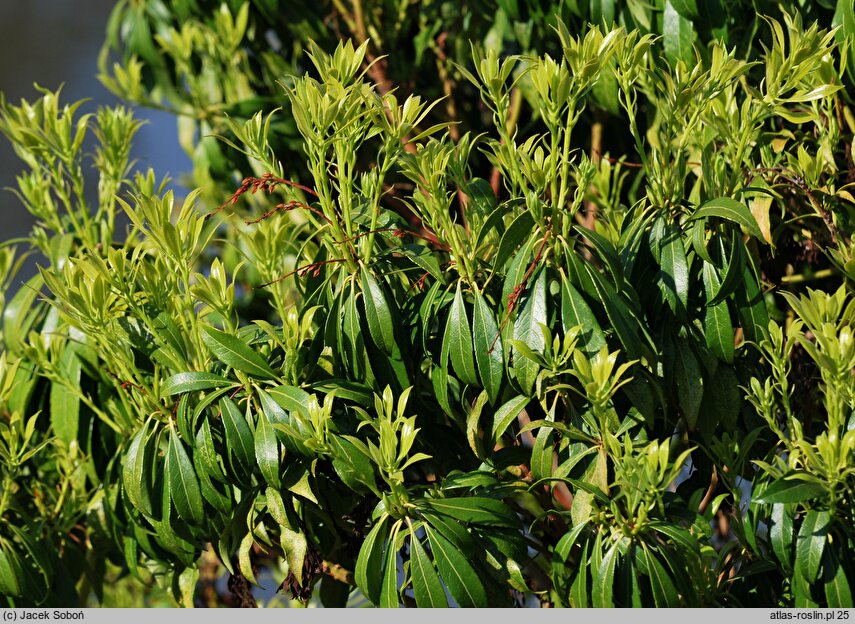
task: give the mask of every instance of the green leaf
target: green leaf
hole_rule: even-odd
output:
[[[366,316],[369,332],[374,342],[381,351],[387,355],[391,355],[395,344],[392,315],[380,285],[369,271],[364,266],[361,273]]]
[[[60,382],[55,380],[51,383],[50,396],[50,420],[52,428],[58,439],[68,444],[77,439],[80,410],[80,398],[71,388],[79,388],[81,376],[81,361],[73,348],[66,346],[56,367],[57,371],[66,382]]]
[[[458,282],[454,299],[452,303],[448,321],[448,330],[447,335],[449,354],[452,366],[459,379],[466,385],[479,385],[473,355],[473,340],[460,286]]]
[[[386,527],[388,516],[384,514],[380,520],[370,531],[361,546],[354,571],[354,579],[357,586],[368,599],[375,605],[379,605],[382,588],[382,579],[383,551],[386,538]]]
[[[460,522],[491,526],[510,528],[519,528],[519,520],[515,512],[500,500],[473,496],[438,499],[426,499],[417,506],[430,510],[437,514],[449,516]]]
[[[295,531],[285,527],[280,527],[280,544],[286,556],[286,560],[288,564],[289,570],[296,577],[298,582],[302,585],[303,581],[303,570],[305,558],[308,548],[308,542],[304,533],[300,531]]]
[[[728,363],[732,363],[734,355],[734,333],[726,301],[722,301],[714,305],[707,304],[705,311],[704,328],[706,344],[714,355]],[[708,302],[714,299],[720,289],[720,285],[716,269],[713,265],[705,262],[703,266],[703,279],[706,297]]]
[[[845,569],[838,557],[835,548],[827,548],[824,555],[823,566],[824,590],[828,608],[852,609],[853,604],[853,598],[850,586],[846,576]]]
[[[618,544],[614,543],[609,549],[603,558],[599,569],[593,574],[592,603],[594,608],[609,608],[614,606],[613,599],[614,574],[617,558]]]
[[[680,59],[690,65],[693,59],[692,46],[694,35],[692,22],[679,14],[671,0],[665,0],[663,16],[663,45],[667,59],[672,66]]]
[[[585,273],[589,278],[596,297],[602,305],[611,324],[615,331],[629,358],[637,358],[641,351],[642,345],[636,329],[638,322],[613,286],[603,279],[601,275],[586,262],[583,266]]]
[[[761,495],[752,497],[752,502],[760,504],[795,503],[812,500],[825,495],[827,491],[825,485],[813,480],[805,480],[798,477],[803,476],[811,477],[810,473],[799,471],[791,471],[775,481],[764,490]]]
[[[203,503],[197,478],[191,461],[174,429],[171,429],[166,461],[166,479],[169,484],[171,498],[179,515],[182,519],[195,525],[201,525],[204,521]]]
[[[433,564],[415,533],[411,524],[410,529],[410,573],[412,577],[413,591],[417,606],[421,608],[446,608],[448,604],[445,591]]]
[[[540,270],[526,298],[514,324],[514,339],[523,343],[537,353],[543,353],[546,343],[541,325],[546,326],[548,321],[546,303],[546,270]],[[540,369],[536,363],[527,358],[522,357],[521,353],[514,347],[513,369],[520,388],[524,394],[533,395],[535,381]]]
[[[820,511],[812,509],[807,512],[804,518],[798,535],[796,549],[796,567],[806,581],[812,585],[817,580],[822,559],[826,544],[831,515],[828,511]]]
[[[679,596],[674,584],[667,571],[652,551],[653,550],[642,542],[642,549],[638,556],[643,562],[647,576],[649,577],[655,603],[658,608],[667,608],[680,606]]]
[[[509,226],[502,237],[494,259],[493,270],[496,272],[501,272],[514,250],[523,242],[531,237],[535,226],[534,219],[530,211],[527,210],[520,213]]]
[[[589,553],[592,541],[587,539],[584,544],[570,592],[570,603],[573,608],[586,608],[589,606],[588,599],[588,571],[590,567]]]
[[[526,406],[531,399],[525,395],[520,395],[504,403],[495,413],[492,431],[492,439],[495,443],[504,434],[507,429],[517,418],[522,409]]]
[[[235,385],[235,382],[218,375],[212,373],[202,372],[187,372],[175,374],[163,381],[160,391],[161,395],[165,397],[187,392],[198,391],[231,386]]]
[[[776,556],[781,563],[785,572],[792,573],[792,547],[794,539],[793,526],[793,516],[794,512],[792,504],[777,503],[773,504],[769,534],[773,550]]]
[[[658,240],[660,257],[659,261],[661,270],[660,275],[660,287],[671,310],[676,313],[678,308],[677,303],[682,304],[682,309],[686,308],[688,301],[689,269],[679,227],[673,223],[666,221],[662,238]]]
[[[122,483],[124,491],[133,506],[143,513],[149,516],[153,516],[153,508],[148,486],[148,477],[150,469],[150,462],[152,450],[150,445],[148,428],[149,420],[143,426],[132,439],[124,458]]]
[[[581,294],[571,283],[562,269],[561,274],[561,311],[562,327],[565,334],[575,327],[580,327],[579,347],[589,356],[595,355],[606,343],[603,332],[594,314]]]
[[[345,437],[331,435],[328,439],[329,444],[333,447],[333,467],[346,486],[357,492],[371,491],[379,496],[380,494],[377,488],[371,459],[352,442]]]
[[[259,378],[268,379],[276,378],[276,374],[259,354],[235,336],[208,326],[202,326],[202,338],[204,343],[212,352],[217,359],[234,369]]]
[[[443,580],[451,595],[460,607],[482,607],[487,606],[487,597],[485,588],[479,576],[470,563],[468,554],[462,552],[441,534],[426,523],[425,529],[437,567]]]
[[[264,412],[258,412],[254,439],[255,457],[261,473],[268,485],[279,488],[281,484],[280,471],[280,449],[275,431]]]
[[[720,197],[708,201],[703,204],[691,215],[690,220],[713,217],[724,219],[736,224],[746,229],[751,235],[760,240],[764,240],[763,234],[756,220],[747,206],[741,202],[727,197]]]
[[[255,464],[254,449],[254,439],[253,434],[245,418],[233,401],[227,397],[222,397],[219,402],[230,457],[234,458],[237,462],[232,464],[234,471],[240,476],[249,477]]]
[[[482,384],[490,398],[491,404],[497,400],[504,375],[504,357],[502,343],[497,324],[492,312],[479,291],[475,290],[474,295],[473,322],[473,343],[475,358]]]
[[[397,530],[394,530],[387,544],[379,607],[384,608],[399,608],[400,604],[400,599],[398,593],[398,570],[397,565],[398,551],[396,545]]]
[[[700,366],[687,340],[678,339],[674,362],[674,371],[681,411],[685,417],[690,431],[694,431],[697,424],[699,412],[704,393]]]
[[[746,261],[742,269],[742,283],[745,288],[736,290],[736,297],[737,311],[746,339],[758,344],[767,336],[769,321],[765,300],[756,281],[749,261]]]

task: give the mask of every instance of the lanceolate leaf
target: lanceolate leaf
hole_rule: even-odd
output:
[[[724,219],[743,227],[751,234],[758,239],[763,240],[763,234],[756,220],[747,206],[741,202],[730,198],[722,197],[707,201],[696,210],[691,216],[691,220],[703,218],[716,217]]]
[[[437,514],[449,516],[460,522],[510,528],[517,528],[520,523],[515,512],[503,502],[498,500],[474,496],[470,497],[435,499],[427,499],[421,505]]]
[[[640,553],[639,551],[639,558],[643,561],[647,574],[649,578],[656,606],[660,608],[673,607],[680,606],[679,601],[679,596],[673,582],[666,570],[650,547],[644,544]]]
[[[80,399],[74,390],[80,386],[81,370],[81,362],[74,349],[67,345],[56,368],[66,382],[55,381],[51,384],[50,397],[50,421],[57,438],[68,444],[77,438],[80,409]]]
[[[589,356],[595,355],[606,343],[604,335],[596,318],[580,292],[573,286],[562,270],[561,275],[561,315],[563,330],[566,333],[576,326],[580,329],[579,347]]]
[[[541,353],[545,347],[545,340],[541,325],[547,325],[546,292],[546,270],[540,270],[516,319],[514,326],[514,339],[522,342],[536,353]],[[533,392],[535,381],[540,368],[536,363],[523,356],[514,348],[513,369],[516,375],[518,383],[524,393],[529,395]]]
[[[254,441],[256,460],[263,477],[270,486],[279,487],[281,483],[280,474],[280,450],[275,431],[264,412],[258,412]]]
[[[385,608],[398,608],[400,604],[398,592],[398,569],[397,565],[398,553],[396,546],[398,532],[394,529],[386,548],[384,569],[380,600],[380,607]]]
[[[530,398],[526,396],[517,396],[504,404],[495,412],[492,434],[493,441],[497,441],[518,416],[521,411],[529,402]]]
[[[679,14],[671,0],[665,0],[663,19],[663,43],[667,59],[673,66],[679,59],[689,64],[692,60],[693,26],[691,21]]]
[[[788,572],[792,572],[792,548],[794,540],[793,525],[793,504],[775,503],[772,509],[771,524],[769,530],[770,540],[774,553],[782,565],[784,570]]]
[[[448,606],[445,592],[433,564],[411,526],[410,531],[410,571],[413,581],[413,591],[417,606],[421,608],[444,608]]]
[[[678,301],[685,310],[688,300],[689,269],[679,227],[673,223],[667,221],[664,225],[664,232],[662,238],[659,242],[660,246],[660,285],[666,300],[673,312],[678,311]]]
[[[459,282],[457,288],[448,319],[448,330],[446,336],[448,343],[449,356],[454,370],[460,380],[467,385],[479,385],[473,355],[473,339],[461,289]]]
[[[510,225],[503,235],[496,254],[493,267],[494,271],[501,272],[501,271],[515,249],[524,241],[531,237],[534,229],[534,219],[530,211],[522,211]]]
[[[452,596],[460,607],[487,607],[487,595],[480,577],[468,560],[466,553],[462,553],[446,538],[427,524],[425,528],[434,558],[442,579]]]
[[[166,463],[166,479],[168,483],[172,499],[179,516],[183,519],[196,525],[200,525],[204,520],[201,494],[197,478],[191,461],[183,445],[173,429],[171,431]]]
[[[795,471],[784,475],[775,481],[759,495],[752,498],[752,502],[761,504],[794,503],[811,500],[826,494],[826,489],[820,482],[799,478],[800,474],[809,477],[809,473]]]
[[[236,460],[237,465],[232,465],[238,473],[242,473],[246,476],[252,473],[252,468],[255,464],[253,434],[245,418],[233,401],[226,397],[222,397],[219,403],[226,437],[231,456]]]
[[[149,434],[148,421],[132,439],[124,459],[123,474],[123,488],[133,506],[145,514],[152,515],[153,511],[148,485],[150,467]]]
[[[820,511],[811,509],[806,513],[798,535],[796,550],[796,568],[809,583],[814,583],[817,578],[826,544],[831,516],[828,511]]]
[[[275,378],[276,374],[258,353],[237,337],[209,326],[203,326],[202,331],[203,342],[209,347],[217,359],[230,367],[258,378],[267,379]]]
[[[837,554],[835,548],[831,547],[825,549],[823,564],[823,574],[825,595],[829,608],[851,609],[853,605],[853,598],[850,585],[846,575],[845,569]]]
[[[232,386],[235,382],[218,375],[212,373],[202,372],[187,372],[174,375],[166,379],[160,389],[161,394],[166,397],[186,392],[190,392]]]
[[[473,323],[473,343],[476,361],[482,384],[489,396],[491,403],[495,402],[498,396],[504,374],[504,359],[502,343],[497,324],[492,312],[480,292],[474,291]]]
[[[744,334],[748,340],[758,343],[768,335],[769,318],[763,294],[760,291],[749,262],[745,262],[742,272],[742,288],[736,289],[736,300],[739,317],[742,324]]]
[[[354,573],[354,579],[358,587],[369,600],[376,605],[380,605],[380,598],[382,587],[382,581],[383,551],[387,536],[386,531],[388,516],[384,515],[381,519],[372,529],[364,540],[360,549]]]
[[[687,421],[690,430],[694,430],[698,419],[698,415],[704,393],[700,366],[687,341],[680,338],[677,342],[674,364],[678,396],[680,400],[680,408]]]
[[[371,273],[363,267],[362,274],[363,298],[367,322],[371,338],[380,350],[387,355],[391,355],[395,344],[392,314],[380,285]]]
[[[598,570],[594,571],[593,577],[594,581],[592,589],[592,602],[594,608],[606,608],[614,606],[612,598],[613,594],[614,576],[616,563],[618,558],[618,544],[614,543],[609,549],[603,557],[601,564]]]

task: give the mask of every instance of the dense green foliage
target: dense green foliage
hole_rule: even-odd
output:
[[[104,83],[130,101],[175,110],[198,190],[178,201],[153,171],[135,172],[128,153],[139,122],[123,107],[83,115],[48,91],[34,102],[0,106],[0,126],[26,165],[17,194],[39,223],[28,240],[0,248],[4,292],[25,254],[37,251],[42,270],[4,304],[0,372],[0,600],[12,605],[111,602],[120,587],[167,587],[181,604],[209,604],[200,578],[225,565],[235,599],[252,602],[246,586],[268,570],[296,600],[343,605],[359,596],[379,606],[446,606],[446,591],[458,606],[508,606],[528,600],[560,606],[851,606],[855,573],[855,267],[850,43],[855,43],[852,2],[804,2],[796,14],[757,2],[561,3],[336,3],[333,10],[310,3],[151,1],[117,4],[102,67]],[[84,189],[85,139],[91,134],[100,178],[94,202]]]

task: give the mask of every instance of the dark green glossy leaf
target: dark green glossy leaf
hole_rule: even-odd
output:
[[[752,497],[752,502],[761,504],[796,503],[811,500],[823,496],[826,492],[826,488],[821,483],[811,480],[800,479],[799,475],[810,476],[807,472],[794,471],[784,475],[775,481],[763,491],[761,495]]]
[[[691,215],[690,219],[693,220],[703,218],[715,217],[727,220],[740,226],[746,229],[751,235],[760,240],[764,240],[762,232],[756,220],[747,206],[741,202],[730,198],[722,197],[707,201],[703,204]]]
[[[595,571],[593,575],[592,598],[592,604],[594,608],[608,608],[614,606],[613,599],[613,592],[615,568],[618,557],[618,544],[614,543],[609,549],[603,557],[599,569]]]
[[[694,35],[692,22],[679,14],[670,0],[665,0],[663,18],[663,45],[667,59],[673,66],[679,59],[690,64],[693,58],[692,47]]]
[[[689,270],[679,226],[671,222],[665,222],[662,238],[657,241],[660,247],[659,251],[660,277],[660,287],[669,306],[674,313],[678,310],[678,301],[684,310],[688,302]]]
[[[232,335],[209,326],[202,326],[202,333],[203,341],[217,359],[232,368],[262,379],[270,379],[275,378],[276,374],[262,357],[244,342]]]
[[[541,325],[546,326],[548,321],[546,305],[546,270],[539,270],[514,324],[514,339],[523,343],[536,353],[542,353],[545,347],[545,339]],[[523,393],[529,395],[533,394],[535,381],[540,369],[536,363],[522,356],[518,350],[514,348],[513,369],[518,383]]]
[[[518,528],[519,520],[515,512],[502,501],[483,497],[454,497],[456,498],[432,499],[426,499],[419,505],[437,514],[449,516],[460,522],[491,526],[511,528]]]
[[[475,358],[482,384],[490,398],[491,403],[496,402],[504,375],[504,357],[502,343],[495,317],[479,291],[475,290],[474,295],[473,320],[473,343]]]
[[[232,466],[237,474],[248,477],[252,473],[252,469],[255,464],[254,449],[254,436],[244,416],[232,400],[227,397],[222,397],[219,402],[226,439],[230,451],[230,455],[238,462]]]
[[[594,314],[581,294],[570,282],[562,270],[561,275],[561,311],[562,327],[565,334],[576,326],[580,329],[579,347],[589,356],[595,355],[606,343],[604,335]]]
[[[791,573],[792,569],[792,548],[795,536],[793,532],[793,504],[777,503],[772,506],[771,522],[769,529],[769,535],[773,550],[776,556],[781,563],[785,572]]]
[[[356,584],[366,597],[375,605],[379,605],[382,588],[382,580],[383,552],[386,539],[386,528],[388,516],[384,515],[368,534],[361,546],[354,571],[354,579]]]
[[[704,323],[705,340],[712,353],[727,363],[732,363],[734,355],[734,333],[726,301],[722,301],[714,305],[706,305]],[[715,267],[708,263],[703,263],[703,279],[706,296],[708,301],[713,299],[720,289],[720,285]]]
[[[679,339],[675,350],[674,371],[681,411],[686,419],[689,428],[692,432],[697,424],[699,411],[704,393],[700,366],[687,341]]]
[[[280,476],[280,448],[275,431],[264,412],[257,413],[257,419],[254,439],[255,457],[261,473],[265,480],[270,486],[279,487],[281,483]]]
[[[166,397],[181,393],[205,390],[226,387],[235,385],[234,381],[225,378],[216,374],[204,372],[186,372],[177,374],[165,379],[160,389],[162,396]]]
[[[417,606],[421,608],[446,608],[448,604],[445,591],[433,564],[411,526],[410,527],[410,573],[412,577],[413,591]]]
[[[469,554],[461,551],[445,537],[429,525],[424,525],[436,565],[441,577],[452,596],[460,607],[487,607],[487,594],[481,579],[469,561]]]
[[[804,518],[798,535],[796,549],[796,567],[806,581],[812,584],[817,580],[822,559],[826,544],[831,517],[829,512],[812,509],[807,512]]]
[[[153,515],[153,509],[148,484],[148,478],[153,450],[150,441],[148,420],[132,439],[124,458],[123,465],[123,485],[124,491],[133,506],[147,515]]]
[[[500,407],[495,413],[492,431],[492,438],[495,442],[504,434],[507,429],[517,418],[522,409],[531,401],[529,397],[521,395],[509,400]]]
[[[467,385],[478,385],[478,379],[473,354],[473,339],[461,289],[458,283],[448,320],[448,330],[446,336],[450,360],[454,370],[460,380]]]
[[[203,523],[204,517],[201,492],[193,465],[184,447],[173,428],[170,433],[170,438],[166,461],[166,480],[169,485],[171,497],[179,516],[186,521],[199,525]]]
[[[645,571],[650,581],[655,603],[658,608],[675,607],[680,606],[679,597],[678,593],[671,578],[652,550],[645,545],[639,553],[639,559],[643,560]]]
[[[365,308],[366,318],[371,338],[380,350],[387,355],[391,355],[394,347],[394,327],[391,312],[381,287],[374,277],[364,266],[362,272],[363,299]]]
[[[387,545],[385,559],[379,606],[382,608],[399,608],[400,602],[398,591],[398,570],[397,566],[398,552],[396,545],[397,531],[394,531]]]
[[[824,591],[828,608],[849,609],[853,608],[853,598],[849,582],[846,575],[845,569],[836,552],[836,548],[826,548],[824,555],[823,567]]]
[[[514,250],[522,243],[531,237],[535,226],[534,219],[530,211],[527,210],[520,213],[509,226],[502,237],[493,264],[493,270],[497,272],[501,272]]]

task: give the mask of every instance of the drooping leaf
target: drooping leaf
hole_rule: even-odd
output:
[[[383,552],[387,536],[386,529],[388,516],[384,515],[367,535],[361,546],[354,571],[354,579],[357,586],[372,603],[379,606],[382,587]]]
[[[429,525],[425,525],[425,529],[437,567],[441,577],[452,596],[460,607],[487,607],[487,594],[480,577],[470,563],[466,553],[462,552],[445,537]]]
[[[411,526],[410,531],[410,572],[412,577],[414,597],[419,608],[444,608],[448,606],[445,592],[433,564]]]
[[[400,600],[398,592],[398,569],[397,565],[398,553],[396,546],[397,530],[394,529],[386,548],[383,576],[379,606],[382,608],[399,608],[400,604]]]
[[[671,0],[665,0],[663,16],[663,45],[667,59],[672,66],[679,60],[691,64],[693,58],[692,49],[694,34],[692,22],[677,11]]]
[[[672,311],[676,313],[678,309],[678,301],[684,310],[688,303],[689,269],[679,227],[671,222],[665,222],[663,235],[659,242],[660,286],[663,292],[664,297]]]
[[[51,384],[50,397],[50,421],[57,438],[68,444],[77,439],[80,414],[80,398],[73,389],[80,387],[82,365],[79,358],[73,348],[67,345],[56,367],[65,382],[55,381]]]
[[[219,402],[227,442],[231,457],[236,461],[233,465],[234,470],[240,475],[247,477],[252,473],[252,469],[255,464],[254,447],[254,436],[244,416],[232,400],[227,397],[222,397]]]
[[[437,514],[449,516],[460,522],[490,526],[513,528],[518,528],[519,522],[516,513],[502,501],[483,497],[469,496],[465,497],[427,499],[419,505]]]
[[[690,220],[713,217],[724,219],[743,227],[753,236],[764,241],[763,233],[756,220],[747,206],[741,202],[727,197],[720,197],[708,201],[701,205],[691,216]]]
[[[153,515],[153,509],[148,486],[148,472],[150,468],[150,458],[153,451],[150,446],[148,420],[132,439],[124,458],[123,467],[123,478],[122,482],[124,490],[133,506],[145,514]]]

